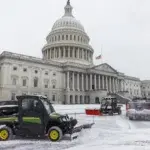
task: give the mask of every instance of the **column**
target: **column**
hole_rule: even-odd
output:
[[[112,92],[112,88],[111,81],[111,77],[109,77],[109,88],[110,86],[109,90],[111,94]]]
[[[50,60],[51,56],[51,49],[49,49],[48,59],[49,58]]]
[[[114,94],[116,91],[115,88],[116,90],[115,85],[115,78],[113,76],[113,90]]]
[[[77,55],[78,60],[79,58],[79,54],[80,48],[78,48]]]
[[[70,45],[68,48],[68,58],[70,58]]]
[[[84,74],[82,72],[82,91],[84,91]]]
[[[104,74],[102,77],[102,89],[106,88],[104,86]]]
[[[69,74],[69,70],[67,73],[67,90],[69,91],[70,90],[69,85],[69,77],[70,79]]]
[[[63,48],[63,56],[65,59],[66,55],[66,51],[64,46]]]
[[[72,52],[72,58],[75,58],[75,47],[73,47]]]
[[[98,76],[99,80],[97,81],[99,81],[98,86],[99,84],[98,88],[100,91],[101,87],[101,80],[100,82],[101,79],[99,74]]]
[[[96,73],[94,76],[94,84],[95,90],[97,90],[96,77]]]
[[[72,89],[74,92],[74,86],[75,88],[74,83],[74,72],[72,72]]]
[[[79,73],[77,73],[77,90],[80,91],[79,86]]]
[[[56,49],[57,48],[54,48],[54,58],[57,58],[55,57]]]
[[[88,56],[89,53],[87,49],[87,57],[86,55],[87,59],[87,61],[88,59],[89,61]]]
[[[116,89],[115,87],[116,92],[118,92],[118,86],[117,79],[115,79],[115,85]]]
[[[47,49],[46,51],[46,56],[47,54],[46,58],[48,59],[49,58],[48,51]]]
[[[92,90],[92,74],[90,74],[90,90]]]
[[[108,90],[108,79],[107,75],[105,79],[106,86],[107,92]]]
[[[88,90],[88,75],[86,75],[86,90]]]
[[[61,48],[59,46],[59,58],[61,58]]]

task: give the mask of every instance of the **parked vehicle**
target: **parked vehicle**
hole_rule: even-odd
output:
[[[71,135],[71,138],[76,138],[77,136],[73,133],[77,133],[86,128],[91,128],[93,124],[84,124],[80,126],[76,127],[78,121],[75,119],[71,118],[70,119],[68,115],[62,115],[55,112],[55,110],[52,105],[47,98],[47,97],[39,95],[20,95],[22,96],[17,96],[18,104],[15,106],[6,105],[5,107],[1,108],[0,123],[0,140],[6,141],[12,139],[14,135],[22,137],[47,137],[49,140],[54,142],[62,139],[64,135],[68,134]]]
[[[135,101],[135,100],[131,102],[128,102],[126,105],[126,115],[129,119],[130,120],[150,120],[150,102],[148,101],[143,100],[139,100]]]
[[[121,105],[118,105],[118,102],[116,98],[114,97],[106,97],[102,99],[101,103],[100,112],[103,114],[105,114],[114,115],[116,112],[119,116],[122,112],[121,109]]]

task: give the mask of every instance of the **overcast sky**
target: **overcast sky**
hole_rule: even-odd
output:
[[[94,50],[94,63],[98,65],[101,63],[101,60],[95,60],[95,56],[101,54],[101,45],[103,45],[103,62],[110,64],[114,68],[121,72],[125,73],[127,75],[138,77],[142,79],[150,79],[150,10],[150,0],[71,0],[71,4],[74,8],[73,13],[77,20],[80,20],[91,40],[90,43]],[[0,0],[0,52],[4,51],[4,50],[13,52],[20,53],[37,57],[42,57],[41,49],[46,42],[45,38],[51,30],[52,27],[55,21],[61,17],[64,13],[64,8],[67,0]]]

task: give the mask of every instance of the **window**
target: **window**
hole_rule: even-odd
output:
[[[76,36],[74,34],[74,40],[76,40]]]
[[[22,102],[22,108],[23,112],[26,111],[26,112],[31,111],[36,111],[39,107],[36,106],[40,105],[39,101],[34,99],[28,98],[30,99],[23,99]]]
[[[66,47],[66,57],[68,57],[68,49]]]
[[[68,35],[66,35],[66,40],[68,40]]]
[[[23,71],[26,72],[27,72],[27,68],[24,68]]]
[[[16,71],[17,69],[17,67],[13,67],[13,70]]]
[[[49,81],[48,80],[44,80],[44,87],[47,88],[48,88]]]
[[[57,86],[53,85],[53,89],[57,88],[55,87]]]
[[[72,35],[70,35],[70,40],[72,40]]]
[[[77,49],[75,49],[75,58],[77,58]]]
[[[46,82],[45,84],[45,88],[48,88],[48,84]]]
[[[39,71],[35,70],[35,74],[39,73],[37,72]]]
[[[53,76],[56,76],[56,73],[54,71]]]
[[[62,40],[64,40],[64,35],[62,35]]]
[[[11,95],[11,100],[15,100],[16,96],[15,92],[14,94],[13,92]]]
[[[26,79],[23,79],[23,86],[26,86],[27,83]]]
[[[12,85],[16,85],[17,84],[17,80],[18,79],[14,78],[12,80]]]
[[[60,34],[58,37],[58,41],[60,41]]]
[[[72,48],[70,48],[70,57],[72,57],[72,54],[73,52]]]
[[[35,78],[34,81],[34,87],[38,87],[38,78]]]
[[[47,72],[46,70],[45,75],[48,75],[48,71]]]
[[[55,95],[52,95],[52,101],[55,101]]]

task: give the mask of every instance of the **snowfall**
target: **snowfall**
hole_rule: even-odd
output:
[[[82,130],[82,131],[77,139],[71,141],[67,140],[62,140],[59,142],[54,143],[47,140],[36,140],[38,139],[30,140],[20,139],[4,142],[0,141],[0,150],[93,150],[91,149],[97,150],[101,150],[99,149],[106,150],[150,150],[150,122],[146,121],[129,121],[127,117],[126,119],[125,112],[125,106],[122,106],[122,112],[123,112],[121,116],[117,115],[111,116],[87,116],[85,113],[85,108],[99,108],[99,105],[54,105],[56,111],[60,113],[68,114],[78,120],[78,125],[85,123],[95,123],[91,129],[87,130]]]

